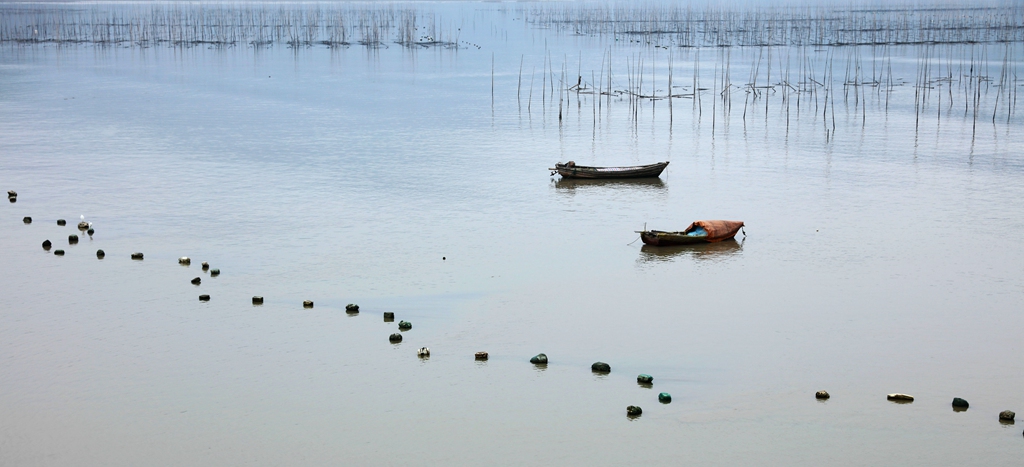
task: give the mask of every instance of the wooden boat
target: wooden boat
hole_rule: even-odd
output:
[[[657,246],[697,244],[698,243],[711,243],[731,239],[744,227],[744,223],[740,221],[716,220],[700,220],[692,223],[683,231],[670,232],[653,230],[638,231],[644,244]]]
[[[653,164],[638,166],[612,167],[602,167],[580,166],[576,165],[572,160],[565,164],[556,163],[555,168],[549,169],[558,174],[565,178],[604,179],[639,178],[658,177],[670,162],[661,162]]]

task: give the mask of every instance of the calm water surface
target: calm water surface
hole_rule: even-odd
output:
[[[668,53],[530,29],[507,15],[473,4],[447,12],[480,49],[248,48],[209,49],[0,46],[0,182],[20,197],[0,209],[0,295],[0,464],[7,465],[618,465],[638,461],[660,465],[1008,465],[1024,455],[1021,427],[997,422],[1000,410],[1024,411],[1024,313],[1024,168],[1021,120],[974,123],[959,110],[922,118],[915,132],[914,91],[909,84],[893,91],[889,109],[872,93],[864,115],[838,93],[834,132],[827,138],[820,114],[792,110],[788,126],[781,98],[742,119],[739,91],[727,116],[718,109],[712,133],[710,90],[695,113],[691,99],[676,99],[670,121],[667,102],[644,103],[634,120],[627,100],[572,96],[558,119],[557,91],[540,102],[542,63],[596,71],[610,49],[625,82],[627,61],[643,56],[658,65],[654,80],[664,82]],[[735,242],[691,248],[650,248],[633,241],[644,226],[670,231],[709,217],[744,220],[748,228]],[[611,183],[560,181],[544,169],[571,159],[581,164],[612,165],[672,161],[659,182]],[[895,50],[895,74],[913,84],[918,50]],[[520,58],[535,75],[531,100],[516,100]],[[397,325],[381,320],[384,310],[414,324],[400,345],[387,342]],[[94,223],[96,236],[67,245],[81,214]],[[692,80],[692,52],[677,51],[674,71]],[[733,67],[748,67],[759,52],[735,50]],[[588,368],[595,360],[611,363],[613,373],[595,376]],[[891,392],[914,394],[913,405],[886,402]],[[60,258],[39,247],[46,238],[68,253]],[[952,412],[952,397],[970,400],[968,412]],[[545,368],[527,363],[539,351],[552,359]],[[638,372],[655,376],[653,388],[635,384]],[[642,406],[642,418],[627,419],[626,405]],[[201,260],[223,271],[218,278],[201,271]],[[713,83],[713,50],[702,79]],[[827,403],[813,399],[820,388],[833,394]],[[361,305],[358,316],[344,313],[347,302]],[[490,351],[490,361],[474,362],[472,353]],[[491,56],[495,61],[494,106],[491,102]],[[672,393],[672,404],[658,404],[658,392]],[[429,360],[415,357],[422,346],[432,349]],[[267,297],[263,306],[250,305],[252,295]]]

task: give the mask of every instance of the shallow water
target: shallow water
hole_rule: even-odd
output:
[[[0,46],[0,181],[20,195],[0,216],[4,276],[0,312],[0,465],[511,464],[619,465],[636,460],[657,464],[920,465],[1008,464],[1024,453],[1020,427],[997,422],[1000,410],[1024,411],[1021,344],[1024,248],[1020,201],[1024,196],[1021,121],[977,123],[957,110],[915,121],[912,87],[896,88],[887,113],[877,93],[861,115],[851,100],[837,104],[834,131],[826,137],[820,114],[785,112],[773,96],[767,112],[740,117],[741,91],[711,125],[710,101],[675,100],[671,120],[666,102],[643,103],[634,121],[627,100],[571,96],[560,123],[556,103],[515,99],[520,59],[540,71],[546,47],[556,68],[599,69],[603,55],[612,49],[618,72],[649,49],[523,27],[511,15],[475,6],[438,5],[463,15],[463,37],[481,49],[249,48],[208,49]],[[650,248],[633,241],[642,227],[673,231],[708,217],[744,220],[747,231],[733,242],[689,248]],[[571,159],[590,166],[672,161],[659,182],[589,182],[559,180],[544,169]],[[917,48],[896,49],[897,75],[913,84]],[[385,310],[415,325],[396,346],[386,339],[398,326],[380,319]],[[80,214],[95,224],[96,235],[68,246]],[[690,78],[693,54],[679,51],[675,71]],[[734,68],[751,64],[757,51],[734,50]],[[892,391],[915,395],[912,405],[887,402]],[[68,252],[63,258],[41,250],[44,238]],[[952,412],[952,397],[970,400],[968,412]],[[610,375],[591,374],[594,361],[611,363]],[[539,351],[552,360],[545,368],[527,363]],[[637,373],[654,375],[654,387],[637,386]],[[661,52],[656,79],[664,81],[668,54]],[[200,271],[201,260],[223,271],[217,278]],[[637,420],[624,416],[627,404],[645,409]],[[495,98],[491,105],[491,54],[495,60]],[[672,393],[672,404],[658,404],[657,392]],[[820,388],[833,395],[826,403],[813,399]],[[360,314],[345,314],[346,303],[359,303]],[[491,353],[486,363],[472,360],[481,349]],[[422,346],[432,349],[429,360],[415,357]]]

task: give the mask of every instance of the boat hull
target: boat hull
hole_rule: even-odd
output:
[[[725,240],[733,239],[744,225],[743,221],[711,220],[700,220],[692,223],[683,231],[670,232],[653,230],[639,232],[642,240],[645,244],[655,246],[682,245],[719,242]],[[702,232],[702,235],[689,235],[695,232]]]
[[[659,177],[669,163],[668,161],[648,165],[624,167],[598,167],[580,166],[565,164],[557,164],[553,170],[564,178],[583,179],[616,179],[639,178],[650,178]]]

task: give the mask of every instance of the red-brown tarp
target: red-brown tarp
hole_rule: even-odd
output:
[[[703,228],[707,233],[707,241],[712,242],[716,242],[733,238],[744,225],[743,221],[715,220],[700,220],[694,222],[683,231],[687,233],[698,227]]]

